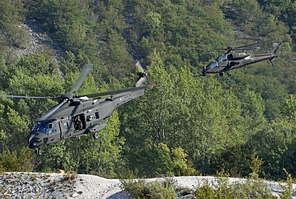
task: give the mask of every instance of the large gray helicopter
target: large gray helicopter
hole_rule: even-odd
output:
[[[56,143],[62,140],[72,137],[78,137],[84,134],[92,134],[95,139],[99,137],[97,132],[105,127],[109,117],[110,117],[115,109],[121,105],[131,100],[144,95],[144,90],[153,88],[154,84],[148,84],[146,83],[148,76],[141,66],[139,62],[135,65],[138,69],[138,79],[134,87],[118,90],[75,96],[73,93],[79,89],[87,76],[92,69],[92,65],[84,65],[80,75],[69,92],[58,97],[21,96],[11,95],[0,95],[0,97],[23,98],[38,98],[36,99],[51,98],[56,99],[60,102],[50,109],[36,121],[28,137],[28,142],[29,148],[35,148],[37,154],[41,154],[39,148],[42,145]]]
[[[223,73],[227,73],[228,77],[232,75],[228,72],[231,70],[237,69],[254,63],[266,60],[270,60],[271,61],[275,56],[276,58],[276,53],[279,48],[282,44],[282,42],[277,42],[273,44],[273,48],[269,53],[257,54],[253,54],[245,52],[234,52],[236,51],[245,50],[249,47],[258,44],[258,43],[251,44],[234,48],[230,47],[226,48],[227,52],[218,57],[213,61],[207,65],[208,66],[203,67],[202,76],[206,76],[208,74],[213,73],[217,73],[221,76],[223,76]]]

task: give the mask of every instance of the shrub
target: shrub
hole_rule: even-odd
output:
[[[267,185],[261,180],[255,180],[249,179],[245,182],[243,183],[229,184],[227,179],[226,178],[222,180],[219,177],[218,182],[217,186],[213,183],[209,183],[208,181],[203,185],[199,187],[195,190],[194,194],[196,198],[211,199],[231,199],[235,198],[244,199],[254,198],[259,199],[276,199],[277,197],[273,195]]]
[[[77,175],[77,173],[75,172],[69,172],[71,173],[66,173],[64,176],[64,181],[67,182],[68,182],[73,185],[76,181]]]
[[[277,199],[277,197],[273,195],[272,195],[271,191],[265,183],[261,180],[255,180],[249,179],[244,183],[240,184],[236,184],[232,185],[233,194],[234,198],[247,199],[251,198],[262,199]]]
[[[166,179],[165,181],[161,182],[160,181],[146,182],[143,180],[137,180],[139,181],[133,180],[122,180],[121,182],[123,186],[123,189],[127,191],[132,198],[143,199],[151,199],[149,198],[158,199],[171,199],[176,198],[176,193],[174,187],[174,182],[171,180]]]

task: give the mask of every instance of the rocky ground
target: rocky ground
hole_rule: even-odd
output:
[[[64,198],[73,199],[71,198],[80,199],[130,199],[127,193],[122,189],[121,181],[117,179],[107,179],[97,176],[82,174],[69,174],[47,173],[35,173],[13,172],[8,172],[0,174],[0,198],[9,198],[13,199],[26,198]],[[217,178],[213,177],[195,176],[190,176],[188,177],[173,177],[172,179],[176,182],[176,186],[181,187],[186,187],[192,190],[206,181],[216,183]],[[274,195],[277,195],[283,192],[282,186],[278,183],[272,182],[266,182]],[[244,179],[234,178],[229,178],[230,183],[240,183],[244,181]],[[293,190],[292,199],[296,199],[296,184],[293,184]],[[155,178],[153,179],[145,179],[145,181],[164,180],[161,178]],[[189,197],[179,196],[178,198],[191,198]]]

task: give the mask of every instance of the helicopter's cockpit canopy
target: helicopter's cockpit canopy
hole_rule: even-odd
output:
[[[48,120],[46,121],[37,121],[34,125],[32,129],[32,132],[39,132],[49,135],[55,133],[57,130],[57,125],[55,120]]]
[[[209,64],[207,68],[210,69],[214,69],[219,67],[219,62],[228,61],[228,56],[227,54],[223,54],[220,56],[215,60]]]
[[[220,61],[227,61],[228,59],[228,55],[226,54],[224,54],[220,56],[217,58],[218,63]]]
[[[214,61],[210,63],[207,68],[210,69],[214,69],[219,67],[218,61]]]

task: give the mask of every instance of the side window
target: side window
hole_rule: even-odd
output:
[[[99,119],[99,112],[95,112],[95,115],[96,119]]]
[[[67,121],[63,123],[65,131],[66,130],[70,129],[69,128],[69,125]]]
[[[56,132],[56,127],[55,123],[49,123],[48,126],[48,134],[52,134]]]

